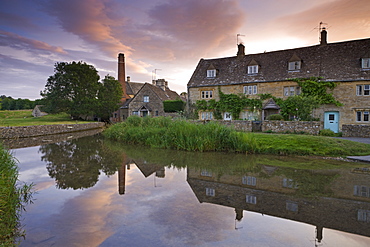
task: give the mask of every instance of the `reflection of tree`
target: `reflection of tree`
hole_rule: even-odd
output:
[[[106,146],[101,136],[95,135],[58,143],[45,145],[41,146],[39,150],[43,155],[41,159],[47,162],[47,168],[50,177],[55,178],[57,183],[58,188],[66,189],[70,188],[77,189],[88,188],[94,186],[98,180],[101,170],[107,175],[112,175],[117,171],[123,160],[122,151],[112,149],[110,144]]]

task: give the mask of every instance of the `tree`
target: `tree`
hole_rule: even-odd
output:
[[[121,85],[114,77],[107,75],[102,81],[98,94],[98,105],[96,113],[96,115],[100,117],[103,121],[108,121],[112,113],[118,109],[118,105],[122,96],[122,89]]]
[[[94,111],[96,110],[98,91],[100,89],[99,78],[100,78],[97,71],[94,67],[83,62],[74,62],[68,63],[64,62],[56,63],[54,70],[55,74],[49,77],[44,90],[41,94],[45,100],[45,110],[51,113],[66,112],[70,114],[74,118],[85,118],[94,115]]]
[[[280,103],[281,110],[280,114],[284,117],[285,120],[290,120],[290,118],[293,118],[297,120],[306,121],[312,121],[313,119],[311,115],[313,110],[319,106],[319,104],[316,98],[312,96],[307,96],[297,95],[295,96],[291,96],[289,97],[285,100]]]

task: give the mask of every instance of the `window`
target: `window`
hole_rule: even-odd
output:
[[[139,115],[139,112],[138,111],[134,111],[133,110],[132,115]]]
[[[202,112],[201,115],[201,119],[204,120],[212,120],[213,118],[213,112]]]
[[[292,188],[297,189],[298,187],[297,183],[292,179],[290,179],[284,178],[283,181],[283,187],[288,188]]]
[[[254,85],[250,86],[244,86],[243,88],[244,94],[251,95],[256,95],[257,93],[257,85]]]
[[[213,91],[201,91],[201,98],[204,99],[212,99],[213,97]]]
[[[216,69],[211,69],[207,70],[207,78],[215,78],[216,76]]]
[[[257,74],[258,72],[258,65],[252,65],[248,66],[248,74]]]
[[[363,85],[357,85],[356,88],[356,95],[359,96],[369,96],[370,94],[370,84],[367,84]]]
[[[246,202],[250,204],[256,204],[257,200],[256,196],[252,195],[248,195],[247,193],[246,198]]]
[[[206,188],[206,196],[213,196],[214,198],[215,194],[215,189],[211,188]]]
[[[210,177],[212,177],[212,172],[210,172],[206,170],[202,170],[201,172],[201,176]]]
[[[358,221],[366,222],[370,223],[370,210],[366,210],[360,209],[358,211]]]
[[[370,187],[362,186],[355,185],[354,188],[354,195],[356,196],[365,197],[369,197],[370,199]]]
[[[149,102],[149,95],[148,97],[147,95],[143,97],[143,102],[147,102],[145,103]]]
[[[248,176],[243,176],[242,179],[242,183],[248,185],[252,186],[256,186],[256,177]]]
[[[286,201],[286,210],[294,212],[298,212],[298,204],[295,202],[290,201]]]
[[[362,58],[362,68],[369,69],[370,67],[370,58]]]
[[[301,61],[291,61],[293,62],[289,62],[288,65],[288,70],[291,71],[296,71],[301,69]]]
[[[157,111],[155,111],[155,116],[159,116],[159,112]]]
[[[286,86],[288,87],[284,87],[284,96],[290,96],[299,95],[300,93],[300,87],[290,86]]]
[[[369,122],[369,115],[370,115],[369,111],[357,111],[356,114],[356,121],[359,122]]]

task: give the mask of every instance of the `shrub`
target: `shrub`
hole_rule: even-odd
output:
[[[176,112],[183,111],[185,107],[185,102],[180,99],[176,100],[169,100],[163,101],[163,105],[165,113],[166,112]]]
[[[273,114],[269,116],[268,115],[268,120],[283,120],[284,119],[282,115],[278,114]]]
[[[331,130],[329,129],[322,129],[324,130],[320,130],[319,135],[324,136],[329,136],[333,137],[338,135]]]

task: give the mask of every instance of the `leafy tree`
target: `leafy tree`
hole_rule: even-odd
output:
[[[94,115],[94,111],[96,110],[98,91],[100,89],[99,78],[100,78],[97,71],[94,67],[83,62],[74,62],[68,63],[64,62],[56,63],[54,70],[55,74],[49,77],[44,90],[41,94],[44,97],[46,105],[46,111],[51,113],[66,112],[70,114],[74,118],[84,118],[88,116]]]
[[[112,113],[118,109],[118,105],[122,96],[122,89],[121,85],[118,80],[115,80],[115,78],[111,76],[107,75],[102,81],[98,94],[98,105],[96,113],[97,117],[98,116],[104,121],[108,121]]]

